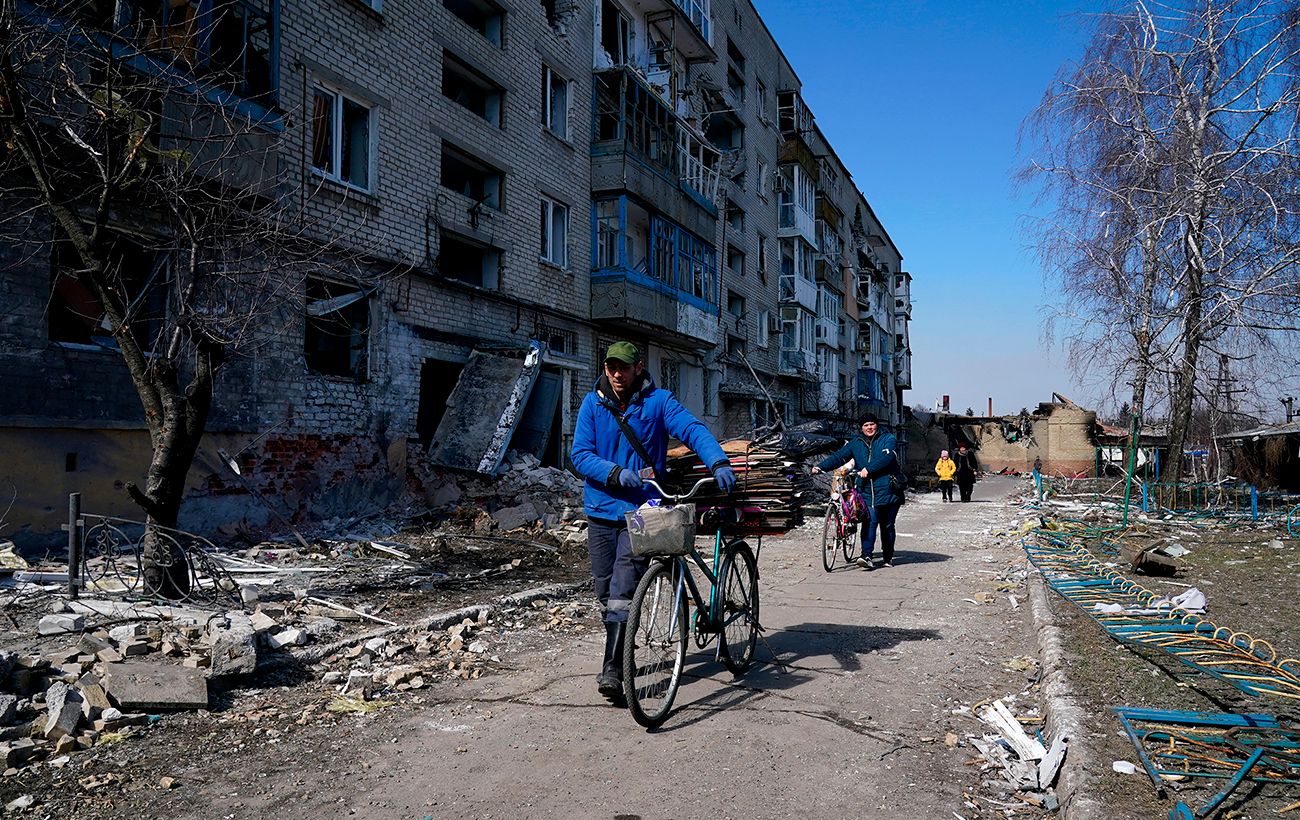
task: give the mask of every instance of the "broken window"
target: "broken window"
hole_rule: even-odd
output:
[[[632,62],[632,25],[628,17],[610,0],[602,0],[601,9],[601,46],[614,65],[623,65]]]
[[[744,102],[745,98],[745,80],[742,71],[734,67],[728,67],[727,74],[727,82],[729,90],[737,102]]]
[[[760,312],[757,318],[756,331],[755,337],[759,348],[767,348],[769,344],[770,334],[772,331],[772,316],[771,312],[766,310]]]
[[[443,0],[443,5],[456,16],[494,45],[499,47],[503,45],[504,10],[491,0]]]
[[[318,83],[313,87],[311,164],[315,170],[330,179],[365,190],[370,189],[370,173],[372,130],[372,110],[370,106],[337,89]]]
[[[267,0],[121,0],[116,4],[99,0],[90,14],[108,28],[125,27],[126,31],[146,53],[158,52],[168,65],[180,65],[236,94],[270,104],[274,102],[279,80],[271,65],[278,35],[277,3]]]
[[[545,127],[561,138],[567,138],[568,108],[568,82],[547,65],[543,65],[542,77],[543,91],[543,114]]]
[[[746,355],[746,342],[743,338],[732,335],[728,335],[727,340],[727,355],[734,357],[738,357]]]
[[[766,201],[768,197],[769,183],[769,167],[766,161],[759,157],[756,162],[757,187],[756,192],[760,199]]]
[[[448,232],[444,231],[440,235],[440,246],[437,261],[437,269],[441,275],[487,289],[497,289],[499,285],[500,261],[500,250]]]
[[[309,277],[306,286],[306,304],[305,357],[309,369],[319,374],[364,379],[367,373],[370,321],[370,291],[353,284],[343,284]]]
[[[755,106],[757,110],[757,114],[760,121],[765,123],[769,122],[767,85],[762,81],[756,79],[755,88]]]
[[[442,92],[444,96],[495,126],[502,127],[502,120],[504,90],[499,86],[474,69],[458,60],[444,49],[442,69]]]
[[[676,169],[676,118],[662,100],[629,72],[622,70],[610,70],[595,74],[596,96],[596,141],[621,141],[627,150],[636,152],[662,172]]]
[[[459,363],[433,359],[424,360],[421,367],[420,386],[416,423],[417,435],[422,446],[428,447],[445,412],[448,400],[464,366]]]
[[[567,268],[568,260],[567,256],[569,207],[545,197],[541,198],[540,236],[540,255],[543,260],[562,268]]]
[[[757,265],[758,271],[761,279],[765,281],[768,268],[768,256],[767,245],[768,239],[764,234],[759,233],[757,239],[757,246],[758,250]]]
[[[719,297],[718,290],[716,249],[711,244],[665,219],[656,215],[651,217],[651,238],[652,260],[651,275],[673,287],[698,298],[709,304],[716,305]]]
[[[735,317],[739,318],[744,315],[745,309],[745,300],[743,296],[733,291],[728,290],[727,311]]]
[[[734,278],[742,278],[745,274],[745,254],[734,246],[728,245],[727,250],[727,265]]]
[[[728,226],[734,231],[743,233],[745,220],[745,212],[734,200],[728,199],[726,205],[725,213]]]
[[[469,198],[476,203],[498,210],[503,210],[503,176],[502,172],[459,150],[448,142],[443,142],[441,156],[441,184],[445,187]]]
[[[148,249],[119,234],[111,240],[106,271],[98,275],[100,282],[120,295],[125,302],[126,318],[136,343],[146,351],[152,350],[160,339],[166,316],[168,295],[171,284],[171,255],[167,252]],[[92,345],[114,349],[118,347],[103,305],[81,271],[82,261],[69,240],[59,239],[53,243],[50,259],[51,269],[51,294],[48,316],[48,337],[52,342]]]
[[[734,114],[729,112],[713,114],[709,119],[705,137],[719,150],[724,152],[733,151],[738,151],[744,147],[744,126]]]

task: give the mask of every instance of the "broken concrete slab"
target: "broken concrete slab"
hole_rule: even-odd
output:
[[[304,645],[309,641],[309,636],[303,630],[295,628],[289,628],[274,634],[268,635],[266,639],[269,646],[274,649],[279,649],[288,646],[297,646]]]
[[[51,635],[72,632],[78,632],[84,629],[85,623],[85,616],[77,614],[60,614],[47,615],[41,618],[38,623],[38,635]]]
[[[0,693],[0,725],[7,725],[15,720],[17,703],[18,699],[16,695],[10,694]]]
[[[209,701],[208,681],[200,670],[177,666],[149,663],[128,663],[113,666],[104,679],[104,687],[122,710],[206,709]]]
[[[75,685],[83,700],[83,714],[89,719],[96,717],[101,711],[112,706],[106,691],[96,675],[84,675]]]
[[[245,613],[231,611],[222,619],[209,622],[210,665],[209,676],[214,677],[253,673],[257,664],[257,633],[249,616]]]
[[[83,716],[81,694],[64,682],[56,682],[46,690],[46,702],[47,716],[41,733],[46,739],[55,740],[74,733]]]
[[[264,632],[275,629],[279,626],[278,622],[264,611],[258,611],[253,614],[250,619],[252,625],[255,631],[260,632]]]
[[[146,634],[147,630],[144,624],[136,623],[116,626],[109,630],[109,636],[113,642],[120,646],[138,637],[142,637]]]
[[[492,514],[492,519],[500,529],[507,530],[519,529],[530,525],[537,521],[540,517],[535,507],[528,502],[515,506],[501,509]]]
[[[23,765],[42,752],[42,748],[29,738],[22,738],[0,745],[0,762],[7,768],[15,768]]]

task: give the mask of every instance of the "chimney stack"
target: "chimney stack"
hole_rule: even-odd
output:
[[[992,397],[988,397],[988,416],[991,417],[993,416],[993,401]]]

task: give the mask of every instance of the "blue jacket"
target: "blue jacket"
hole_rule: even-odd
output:
[[[584,510],[589,517],[618,520],[656,494],[649,488],[628,488],[618,485],[618,473],[625,468],[636,471],[651,465],[660,482],[665,471],[668,436],[676,437],[694,451],[711,471],[728,460],[720,445],[704,425],[679,403],[670,391],[657,388],[647,373],[640,388],[635,392],[626,408],[622,410],[603,376],[585,398],[578,414],[571,456],[574,467],[585,479]],[[615,414],[621,412],[655,463],[647,466],[637,454],[617,424]]]
[[[870,479],[855,478],[857,486],[869,506],[881,506],[902,501],[891,485],[890,476],[901,473],[897,455],[897,441],[893,434],[881,431],[871,439],[860,435],[846,442],[844,446],[827,457],[816,466],[823,470],[833,470],[843,466],[851,457],[855,463],[854,471],[866,468],[870,474]]]

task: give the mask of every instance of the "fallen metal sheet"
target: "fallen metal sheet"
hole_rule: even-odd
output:
[[[471,355],[447,401],[447,408],[433,436],[428,453],[434,464],[491,475],[500,465],[541,370],[541,350],[533,345],[522,360],[475,351]]]

